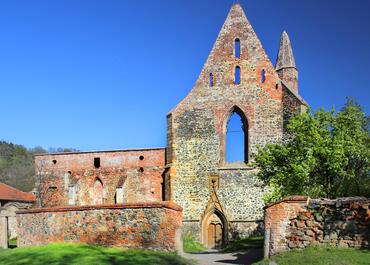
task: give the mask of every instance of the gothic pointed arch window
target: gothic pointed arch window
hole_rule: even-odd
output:
[[[235,58],[240,58],[241,51],[240,48],[241,48],[240,45],[240,39],[238,38],[236,38],[234,42],[234,54]]]
[[[213,73],[210,73],[209,78],[209,83],[210,87],[213,87],[214,85],[214,80]]]
[[[97,177],[94,182],[93,193],[93,198],[92,200],[94,205],[104,204],[103,203],[103,183],[99,177]]]
[[[115,196],[115,203],[124,203],[125,197],[125,185],[127,177],[126,176],[122,176],[119,180],[117,184]]]
[[[226,123],[225,147],[225,162],[228,163],[237,162],[241,162],[248,163],[249,157],[249,152],[248,129],[248,122],[246,117],[239,107],[234,107],[231,112]]]

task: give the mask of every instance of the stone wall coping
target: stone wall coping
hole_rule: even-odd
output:
[[[329,199],[325,198],[311,199],[308,201],[308,207],[311,208],[316,208],[319,206],[326,205],[331,206],[340,207],[343,205],[348,205],[352,203],[363,203],[365,204],[370,203],[370,198],[362,197],[341,197],[343,198]]]
[[[295,196],[290,196],[283,198],[283,199],[276,202],[273,202],[268,204],[263,208],[264,210],[273,206],[280,203],[285,202],[289,203],[290,202],[307,202],[309,199],[309,197],[305,196],[297,195],[293,195]]]
[[[33,155],[34,157],[45,156],[65,155],[78,154],[100,153],[104,153],[121,152],[147,151],[156,150],[164,150],[167,148],[163,147],[154,147],[150,148],[138,148],[126,149],[108,150],[103,150],[85,151],[79,151],[67,152],[49,153],[45,153],[35,154]]]
[[[229,166],[224,166],[217,169],[220,170],[224,171],[229,170],[252,170],[256,169],[256,167],[248,166],[233,166],[227,167]]]
[[[107,209],[122,209],[145,208],[166,208],[177,211],[182,211],[182,207],[173,202],[169,201],[162,202],[147,202],[129,203],[115,204],[97,205],[75,206],[63,206],[48,208],[37,208],[22,210],[15,212],[18,214],[38,213],[49,212],[55,212],[78,211],[92,210]]]

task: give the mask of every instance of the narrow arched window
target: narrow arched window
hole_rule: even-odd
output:
[[[264,83],[266,79],[265,72],[264,68],[263,70],[262,68],[261,77],[261,83]]]
[[[125,190],[126,176],[122,176],[119,180],[116,188],[115,199],[115,203],[123,203],[124,201],[125,194]]]
[[[102,181],[98,178],[96,178],[94,183],[93,194],[93,198],[92,200],[94,205],[104,204],[103,203],[103,185]]]
[[[241,110],[239,108],[235,108],[232,113],[227,123],[226,128],[226,153],[225,162],[243,162],[248,163],[248,126],[247,121]]]
[[[238,85],[239,83],[240,85],[241,79],[241,71],[239,66],[237,66],[235,67],[234,76],[234,83]]]
[[[211,72],[209,76],[209,81],[210,87],[213,87],[214,85],[214,80],[213,75]]]
[[[238,38],[235,39],[234,48],[234,52],[235,58],[240,58],[240,39]]]

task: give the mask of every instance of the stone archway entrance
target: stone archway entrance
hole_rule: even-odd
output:
[[[221,248],[225,242],[227,234],[227,223],[226,219],[222,213],[219,210],[215,209],[214,210],[205,215],[203,219],[202,226],[202,243],[208,248],[215,248],[213,249]]]

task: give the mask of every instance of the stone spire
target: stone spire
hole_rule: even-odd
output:
[[[291,89],[298,93],[298,73],[289,37],[286,31],[283,31],[281,36],[278,54],[275,68],[280,78],[285,84],[289,85]]]
[[[282,35],[281,36],[278,54],[275,70],[276,69],[277,71],[283,68],[296,68],[296,66],[291,44],[289,37],[286,31],[283,31]]]

